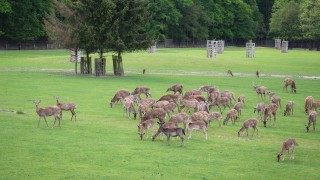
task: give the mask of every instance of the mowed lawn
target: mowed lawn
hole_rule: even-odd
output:
[[[318,168],[320,164],[320,130],[306,132],[307,116],[304,110],[304,99],[311,95],[316,100],[320,100],[319,90],[320,86],[320,78],[312,78],[320,75],[319,67],[320,63],[319,52],[295,49],[286,54],[271,48],[256,48],[256,57],[252,59],[245,58],[245,48],[227,47],[224,54],[218,54],[218,59],[206,59],[206,49],[158,49],[154,55],[143,52],[127,53],[123,55],[125,77],[112,77],[111,54],[106,54],[108,76],[97,78],[91,75],[74,75],[74,64],[69,62],[69,52],[65,50],[25,51],[0,51],[0,138],[0,179],[177,179],[318,179]],[[116,91],[122,89],[134,90],[136,86],[149,86],[154,100],[166,94],[166,89],[177,82],[184,85],[185,90],[197,89],[202,85],[214,85],[219,87],[220,91],[228,90],[233,92],[238,96],[243,93],[246,97],[241,119],[233,125],[230,121],[226,126],[219,127],[217,121],[213,121],[208,129],[208,141],[201,132],[194,132],[191,139],[186,139],[186,147],[180,147],[181,139],[171,138],[171,145],[167,146],[166,139],[160,136],[154,141],[150,140],[151,133],[141,141],[137,129],[138,120],[131,120],[126,117],[120,104],[110,109],[110,101]],[[264,86],[281,98],[282,109],[278,109],[276,127],[271,126],[269,120],[266,129],[260,120],[259,124],[259,135],[251,136],[253,132],[250,128],[248,137],[243,133],[238,138],[237,133],[244,121],[258,115],[253,113],[253,106],[260,101],[252,87],[253,83]],[[44,120],[40,120],[40,125],[37,129],[38,118],[33,100],[41,100],[41,107],[55,105],[55,96],[61,96],[61,102],[73,102],[77,104],[77,121],[70,122],[71,112],[64,112],[60,129],[57,124],[53,129],[53,117],[47,117],[50,128],[46,128]],[[285,160],[278,163],[276,157],[280,150],[283,142],[288,138],[295,138],[299,145],[295,149],[295,160],[290,160],[286,152]],[[297,86],[297,95],[283,90],[283,81],[286,76],[294,78]],[[290,100],[294,101],[294,115],[283,116],[285,105]],[[229,68],[234,72],[235,77],[229,77],[225,74]],[[253,75],[257,69],[263,76],[258,79]],[[148,74],[142,75],[142,69],[146,69]],[[267,97],[264,101],[267,105],[269,101]],[[228,109],[223,112],[223,120]],[[211,112],[218,111],[214,107]],[[155,130],[159,129],[157,124]]]

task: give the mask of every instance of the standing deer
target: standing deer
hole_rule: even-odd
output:
[[[286,78],[284,81],[283,91],[285,87],[286,91],[287,91],[287,88],[290,84],[291,88],[291,92],[297,93],[296,92],[296,86],[294,80],[290,78]]]
[[[187,130],[189,130],[189,135],[188,139],[189,139],[193,136],[192,135],[193,130],[199,131],[200,130],[204,133],[206,141],[208,138],[208,126],[207,122],[203,121],[193,121],[189,120],[186,125]]]
[[[266,123],[269,118],[270,120],[270,125],[271,123],[271,115],[273,115],[274,119],[274,127],[276,127],[276,115],[278,106],[276,104],[272,103],[270,104],[265,108],[264,113],[263,121],[264,127],[266,127]]]
[[[230,118],[232,120],[232,124],[234,125],[236,120],[238,119],[237,114],[237,110],[233,109],[232,109],[228,111],[226,117],[223,122],[223,126],[224,124],[225,126]]]
[[[257,130],[257,136],[258,134],[258,127],[257,129],[258,120],[254,118],[251,118],[244,122],[242,127],[238,132],[238,137],[240,136],[240,132],[244,131],[245,130],[247,134],[248,137],[248,131],[249,127],[252,127],[254,130],[252,136],[254,135],[255,130]]]
[[[273,97],[275,96],[271,97],[271,103],[277,104],[278,108],[279,106],[282,111],[281,102],[281,98],[279,97]]]
[[[305,112],[308,113],[308,110],[311,109],[313,102],[313,97],[311,96],[307,96],[305,100],[305,106],[304,104]]]
[[[50,116],[54,116],[55,121],[54,122],[53,126],[55,125],[57,118],[59,122],[59,128],[60,126],[60,119],[59,115],[61,110],[60,109],[58,106],[53,106],[42,108],[39,107],[39,105],[41,101],[41,100],[37,101],[33,101],[36,107],[36,111],[39,117],[37,128],[39,127],[39,125],[41,118],[45,118],[44,119],[46,123],[48,129],[48,124],[46,118],[46,117]]]
[[[181,111],[185,106],[186,108],[186,112],[189,112],[190,114],[190,108],[194,109],[195,112],[198,111],[199,103],[196,99],[192,99],[188,100],[183,99],[182,101],[181,99],[181,102],[182,106],[181,104],[180,109]]]
[[[172,116],[169,120],[168,122],[179,123],[183,123],[184,129],[185,131],[186,129],[186,123],[189,117],[190,116],[186,113],[179,113],[172,115]]]
[[[286,105],[286,110],[284,112],[284,116],[291,115],[289,114],[293,115],[293,110],[294,102],[292,101],[288,101],[288,103]]]
[[[320,101],[316,101],[312,103],[312,105],[310,109],[316,111],[318,110],[316,109],[318,109],[320,105]]]
[[[238,98],[238,102],[242,102],[240,103],[245,104],[245,95],[240,95]]]
[[[226,106],[229,107],[230,110],[230,99],[226,97],[218,97],[214,99],[213,104],[212,102],[209,106],[209,108],[210,110],[212,106],[218,106],[218,108],[222,114],[221,107],[222,106],[225,108],[222,110],[225,110]]]
[[[316,120],[317,116],[317,112],[315,111],[310,111],[308,117],[308,125],[306,125],[307,132],[309,132],[309,129],[311,125],[312,122],[313,125],[313,129],[315,132]]]
[[[267,89],[265,86],[258,86],[254,85],[254,84],[253,82],[253,87],[256,92],[258,97],[259,97],[259,94],[263,100],[262,94],[263,95],[265,99],[265,96]]]
[[[167,112],[162,108],[155,108],[157,109],[153,109],[149,111],[148,110],[142,118],[141,116],[141,120],[143,121],[154,118],[158,118],[160,122],[164,122],[165,120],[165,116],[166,118]]]
[[[158,121],[158,123],[160,126],[160,128],[159,128],[162,133],[167,136],[167,144],[170,145],[170,136],[175,137],[179,136],[181,140],[181,146],[184,146],[184,137],[185,133],[184,129],[180,128],[168,128],[163,126],[164,122],[160,122],[160,124]]]
[[[237,110],[238,115],[239,119],[240,119],[242,108],[242,103],[241,102],[237,102],[234,106],[234,109]]]
[[[148,96],[152,97],[150,93],[150,88],[146,87],[137,87],[136,89],[135,87],[134,93],[133,91],[132,95],[138,95],[140,98],[140,94],[143,94],[141,93],[145,94],[146,97],[150,97]]]
[[[229,76],[233,77],[233,74],[231,70],[228,70],[227,73],[227,75],[231,75]]]
[[[148,139],[148,134],[149,129],[152,129],[152,131],[154,130],[154,126],[155,122],[154,119],[150,119],[142,122],[138,125],[139,133],[139,134],[142,141],[144,134],[146,134],[147,132],[147,137]]]
[[[161,123],[163,128],[178,128],[178,123],[174,122],[165,122],[165,123],[163,122],[157,122],[160,126],[160,123]],[[163,134],[160,128],[161,127],[159,127],[157,131],[152,137],[152,141],[154,141],[159,134],[161,133]]]
[[[130,92],[128,90],[124,89],[117,91],[112,99],[110,103],[111,109],[115,103],[117,103],[122,100],[126,97],[130,95]]]
[[[136,120],[136,115],[137,115],[136,111],[134,107],[134,103],[131,99],[127,98],[124,99],[124,104],[123,109],[124,107],[124,113],[127,113],[128,118],[131,119],[130,115],[131,113],[132,112],[134,116],[134,120]]]
[[[290,155],[290,160],[293,159],[294,159],[294,151],[295,145],[299,145],[295,142],[297,141],[293,138],[291,138],[287,139],[286,141],[284,141],[280,152],[277,156],[278,163],[280,160],[281,156],[282,156],[284,151],[288,151],[288,155]],[[290,153],[290,149],[291,151],[291,156]],[[284,155],[283,158],[282,160],[284,160]]]
[[[167,88],[167,91],[165,92],[172,91],[174,92],[175,95],[178,91],[182,96],[183,94],[183,85],[179,84],[175,84],[171,87]]]
[[[60,96],[57,96],[56,99],[57,103],[56,105],[60,108],[61,112],[60,110],[60,117],[62,121],[62,111],[70,111],[72,115],[71,120],[72,121],[74,115],[75,117],[75,122],[76,120],[76,114],[75,110],[77,107],[77,105],[73,103],[61,103],[59,102]]]
[[[254,106],[254,113],[257,112],[258,114],[258,119],[260,115],[260,118],[262,118],[262,113],[263,113],[265,108],[265,104],[262,102],[261,102],[257,104],[255,108]]]
[[[257,69],[256,73],[256,77],[259,78],[259,71]]]

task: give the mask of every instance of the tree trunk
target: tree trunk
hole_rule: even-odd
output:
[[[118,56],[113,55],[112,57],[113,61],[113,63],[114,75],[119,76],[123,76],[124,74],[122,59],[121,52],[118,52]]]
[[[76,47],[75,53],[76,57],[75,66],[75,74],[77,74],[77,68],[78,60],[77,62],[78,58],[78,49]]]

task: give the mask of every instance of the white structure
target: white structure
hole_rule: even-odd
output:
[[[70,58],[70,62],[77,62],[75,61],[80,62],[81,60],[82,55],[83,57],[83,51],[80,49],[77,50],[77,55],[75,49],[71,49],[70,54],[71,54]]]
[[[154,46],[150,46],[148,49],[148,53],[155,53],[156,51],[156,42]]]
[[[255,43],[246,43],[246,57],[249,58],[254,58],[255,56]]]
[[[281,49],[281,39],[275,39],[275,48],[277,49]]]
[[[284,53],[288,53],[288,41],[282,41],[282,45],[281,52]]]
[[[217,43],[217,53],[219,54],[223,54],[224,53],[224,49],[225,43],[223,40],[219,40]]]
[[[216,58],[217,52],[217,47],[218,41],[211,40],[207,40],[207,58]]]

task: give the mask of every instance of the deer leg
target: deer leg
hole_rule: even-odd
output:
[[[60,127],[60,119],[61,118],[57,117],[59,122],[59,129]]]
[[[38,128],[40,123],[41,117],[39,117],[37,128]]]
[[[170,145],[170,135],[167,135],[167,145]]]
[[[189,140],[192,136],[193,129],[190,129],[190,130],[189,134],[190,133],[188,138]]]
[[[315,131],[316,122],[313,122],[313,130]]]
[[[248,135],[248,129],[247,127],[246,131],[247,137]]]
[[[206,141],[208,138],[207,129],[205,127],[203,130],[205,137]]]
[[[60,117],[62,120],[62,108],[60,111]]]

